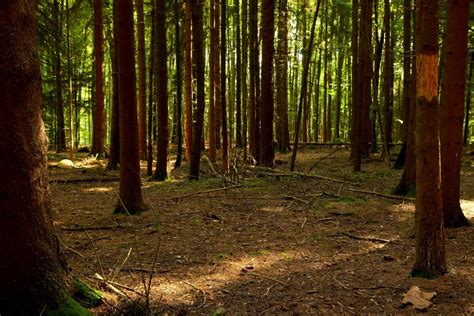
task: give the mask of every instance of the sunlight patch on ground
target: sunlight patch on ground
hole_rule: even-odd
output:
[[[474,201],[468,200],[461,200],[461,207],[465,216],[469,219],[472,218],[474,218]]]
[[[92,188],[86,188],[82,190],[85,192],[91,193],[102,192],[110,192],[114,189],[111,187],[94,187]]]

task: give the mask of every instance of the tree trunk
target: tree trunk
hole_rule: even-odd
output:
[[[393,82],[394,78],[393,59],[393,49],[391,25],[392,15],[390,9],[390,4],[389,0],[385,0],[384,4],[385,10],[384,18],[385,40],[384,70],[384,83],[383,87],[384,101],[384,107],[383,142],[384,140],[383,149],[384,155],[388,158],[390,155],[390,145],[392,142],[393,108]]]
[[[443,76],[441,84],[440,115],[441,175],[442,202],[445,227],[454,227],[469,226],[469,222],[464,215],[460,206],[460,177],[461,167],[463,122],[464,110],[465,78],[465,73],[467,54],[467,40],[469,5],[469,0],[449,0],[447,8],[447,26],[445,36],[443,71]]]
[[[209,70],[209,105],[208,118],[209,140],[209,158],[211,162],[215,162],[217,157],[216,133],[217,135],[215,114],[216,101],[220,96],[215,94],[216,90],[216,77],[220,74],[215,72],[216,64],[219,64],[219,56],[215,54],[218,52],[219,38],[218,27],[216,24],[216,2],[220,0],[210,0],[210,25]]]
[[[192,26],[192,13],[190,0],[184,0],[184,7],[185,14],[184,23],[184,90],[185,112],[185,159],[190,160],[193,141],[193,104],[192,95],[193,91],[192,80]]]
[[[261,106],[261,127],[260,150],[260,165],[272,168],[275,154],[273,144],[273,112],[274,112],[272,75],[273,73],[274,36],[274,14],[275,4],[274,0],[263,0],[261,12],[262,16],[262,63]]]
[[[258,136],[259,130],[257,112],[257,91],[258,63],[258,32],[257,28],[258,2],[257,0],[249,0],[249,36],[250,40],[249,55],[249,60],[250,64],[249,68],[250,80],[249,115],[249,150],[254,159],[258,161]]]
[[[136,214],[147,209],[143,201],[141,187],[139,152],[138,143],[138,127],[137,116],[135,59],[134,42],[133,9],[132,0],[121,0],[117,2],[117,45],[119,92],[119,104],[120,112],[119,116],[120,134],[120,177],[119,202],[114,212],[122,212],[130,214]]]
[[[234,6],[235,10],[234,17],[234,24],[236,28],[236,69],[237,73],[236,78],[236,90],[235,94],[236,100],[236,115],[235,120],[236,131],[235,135],[236,145],[237,148],[243,148],[242,127],[242,64],[241,41],[240,14],[240,7],[239,0],[234,0]]]
[[[0,166],[2,173],[0,181],[0,250],[3,258],[0,265],[0,315],[34,315],[54,313],[61,314],[66,312],[60,308],[68,304],[79,313],[88,314],[75,301],[69,298],[67,293],[68,271],[64,256],[61,252],[59,242],[54,233],[47,173],[47,153],[45,129],[41,117],[41,88],[37,41],[36,8],[36,1],[7,1],[0,4],[0,51],[1,60],[0,73],[0,98],[2,102],[0,109]]]
[[[183,70],[182,63],[182,43],[181,39],[180,16],[180,4],[179,0],[175,0],[174,9],[175,17],[175,44],[176,66],[175,82],[176,90],[177,127],[177,154],[175,163],[174,167],[175,169],[180,167],[182,159],[182,149],[183,139],[182,116],[182,74]]]
[[[413,276],[432,277],[437,277],[447,272],[445,247],[439,159],[438,110],[438,29],[439,22],[438,13],[438,1],[417,0],[416,5],[418,26],[415,35],[415,45],[417,68],[417,84],[416,93],[417,109],[416,120],[417,124],[416,141],[416,167],[417,171],[416,180],[417,185],[415,222],[416,226],[416,258],[412,272]]]
[[[95,100],[93,134],[91,154],[96,155],[103,156],[104,152],[104,72],[103,68],[104,60],[104,44],[103,25],[102,2],[101,0],[94,0],[94,53],[95,61],[94,65],[95,71]]]
[[[351,73],[352,71],[351,90],[352,93],[351,98],[351,130],[350,134],[351,144],[351,152],[350,156],[354,161],[355,166],[361,164],[358,160],[361,156],[357,154],[358,148],[358,143],[356,127],[357,123],[357,113],[359,113],[358,98],[358,85],[359,55],[358,45],[359,37],[359,0],[352,0],[352,23],[351,42],[352,64]]]
[[[278,149],[280,153],[286,153],[290,149],[289,138],[288,113],[288,0],[279,0],[278,37],[277,51],[275,63],[276,70],[276,106],[277,110],[276,127],[275,129]]]
[[[242,91],[242,102],[243,122],[242,133],[244,152],[244,161],[247,161],[248,151],[248,140],[249,136],[248,125],[248,115],[249,111],[248,92],[247,76],[248,58],[248,38],[247,34],[248,20],[248,0],[242,0],[242,52],[242,67],[241,71]]]
[[[220,90],[221,119],[222,137],[222,163],[223,173],[226,174],[229,169],[229,163],[228,152],[229,142],[227,122],[227,113],[226,90],[226,39],[227,17],[227,0],[222,0],[221,5],[221,22],[220,26],[221,34],[221,44],[220,48],[221,66],[221,76],[220,83],[222,86]]]
[[[168,96],[167,83],[168,79],[167,62],[166,20],[166,4],[165,0],[157,0],[155,14],[156,40],[156,45],[155,49],[156,53],[157,73],[155,84],[156,91],[155,89],[157,104],[157,159],[156,168],[153,177],[155,180],[164,181],[167,177],[169,142],[168,117]]]
[[[72,54],[70,40],[70,30],[71,28],[70,23],[69,0],[66,0],[66,21],[67,29],[66,33],[67,47],[67,72],[68,92],[67,96],[68,110],[68,115],[69,137],[68,143],[69,151],[69,159],[73,159],[74,154],[74,150],[73,146],[74,142],[73,123],[72,124],[73,117],[72,112],[73,114],[72,95]]]
[[[149,68],[148,87],[149,91],[148,100],[148,109],[147,150],[147,176],[153,176],[153,142],[156,136],[154,133],[155,129],[153,125],[154,118],[156,117],[155,108],[155,93],[154,82],[156,75],[156,55],[155,57],[156,39],[155,13],[156,7],[156,1],[152,0],[151,5],[152,5],[151,22],[151,32],[149,62]]]
[[[54,56],[55,84],[56,108],[56,127],[57,131],[56,148],[58,152],[65,149],[65,135],[64,110],[62,84],[61,57],[62,24],[61,17],[58,0],[53,1],[53,12],[55,27],[55,41],[54,45],[55,49]]]
[[[339,51],[337,57],[336,87],[336,94],[335,111],[336,109],[335,118],[335,129],[334,140],[337,142],[341,140],[340,130],[341,120],[342,93],[342,80],[344,61],[346,51],[344,47],[346,38],[344,31],[347,27],[345,22],[346,18],[341,16],[339,20],[339,44]]]
[[[117,21],[116,16],[117,12],[117,6],[116,2],[117,0],[113,0],[113,43],[111,46],[110,53],[112,73],[112,111],[110,143],[110,155],[108,163],[106,168],[113,170],[117,170],[120,159],[120,139],[119,116],[119,87],[118,76],[117,43]]]
[[[139,140],[140,160],[147,160],[146,135],[146,73],[145,50],[145,24],[144,15],[143,0],[135,0],[137,15],[137,41],[138,47],[137,54],[138,84],[138,98],[139,120]]]
[[[194,116],[193,142],[190,163],[190,167],[188,176],[190,180],[199,180],[201,150],[202,149],[201,142],[203,134],[204,115],[205,105],[205,90],[204,66],[205,61],[204,57],[203,40],[203,2],[198,0],[190,0],[192,15],[192,49],[196,77],[197,91],[197,104]]]
[[[297,118],[295,132],[294,142],[291,160],[290,165],[290,171],[293,172],[295,167],[296,158],[297,154],[299,137],[299,128],[301,121],[303,101],[306,97],[307,91],[307,87],[309,68],[312,52],[314,41],[315,28],[317,19],[319,12],[321,0],[318,0],[316,10],[315,10],[311,29],[310,38],[308,45],[306,49],[306,53],[303,62],[303,69],[302,80],[301,93],[297,113]]]

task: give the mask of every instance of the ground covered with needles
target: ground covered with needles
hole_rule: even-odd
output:
[[[376,155],[369,161],[364,161],[362,173],[352,173],[348,149],[341,147],[307,147],[298,154],[297,173],[289,173],[290,154],[277,156],[277,166],[273,170],[245,165],[233,154],[231,175],[225,177],[219,173],[219,164],[211,164],[204,158],[202,162],[203,180],[190,182],[186,178],[187,164],[172,172],[171,179],[161,183],[148,181],[143,167],[143,195],[149,210],[137,216],[114,215],[113,210],[118,200],[118,172],[105,170],[105,162],[78,154],[71,169],[58,168],[58,162],[65,155],[50,155],[49,167],[55,227],[59,235],[72,272],[88,284],[106,293],[104,304],[92,310],[98,315],[121,314],[159,314],[240,315],[309,314],[414,313],[413,307],[401,303],[404,294],[414,285],[423,291],[436,293],[427,312],[446,314],[474,314],[474,227],[446,230],[449,273],[439,279],[427,280],[408,276],[414,260],[414,200],[391,197],[391,191],[399,180],[401,171],[394,170]],[[463,157],[462,188],[462,205],[467,217],[474,222],[474,157],[467,154]]]

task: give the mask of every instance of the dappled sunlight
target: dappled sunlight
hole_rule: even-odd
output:
[[[113,192],[111,191],[115,189],[111,187],[93,187],[91,188],[84,188],[83,191],[89,193],[98,193],[109,192]]]

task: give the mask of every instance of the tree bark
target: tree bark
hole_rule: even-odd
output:
[[[0,167],[2,171],[0,182],[0,249],[2,256],[0,267],[0,313],[6,315],[35,315],[59,312],[66,303],[79,308],[78,312],[88,313],[74,301],[69,298],[67,293],[68,273],[67,266],[57,238],[54,233],[47,175],[47,153],[45,129],[41,117],[41,84],[36,31],[36,1],[7,1],[0,4],[0,57],[0,98],[2,102],[0,108]]]
[[[254,159],[258,161],[259,152],[258,145],[258,135],[259,131],[257,111],[257,84],[257,77],[259,76],[258,67],[258,27],[257,23],[258,9],[258,0],[249,0],[249,63],[250,61],[249,70],[250,77],[249,116],[248,114],[249,122],[249,150]]]
[[[222,86],[220,90],[221,121],[222,143],[222,169],[224,174],[227,174],[229,167],[229,160],[228,156],[229,142],[227,120],[227,113],[226,90],[226,39],[227,17],[227,0],[221,0],[221,21],[220,28],[221,32],[220,51],[221,64],[220,83]]]
[[[392,16],[390,8],[390,4],[389,0],[385,0],[384,5],[385,10],[384,17],[385,46],[384,65],[384,83],[383,87],[384,101],[384,107],[383,142],[384,140],[383,149],[384,155],[388,158],[390,155],[390,145],[392,142],[393,109],[393,82],[394,78],[393,59],[393,49],[391,25]]]
[[[185,112],[185,159],[190,160],[193,141],[193,112],[192,108],[193,106],[192,95],[193,91],[192,80],[192,19],[191,3],[190,0],[184,0],[184,7],[185,14],[184,23],[184,90]]]
[[[275,4],[274,0],[263,0],[261,12],[262,16],[262,63],[261,106],[261,120],[260,157],[260,165],[268,167],[272,167],[274,162],[273,129],[273,116],[274,111],[273,94],[273,79],[272,81],[273,69],[274,39],[274,14]]]
[[[209,103],[208,118],[209,140],[209,158],[211,162],[215,162],[217,157],[216,132],[216,120],[215,115],[216,99],[221,96],[215,94],[216,88],[216,77],[220,74],[215,72],[216,64],[219,63],[219,56],[215,54],[218,52],[219,38],[218,27],[216,24],[216,2],[220,0],[210,0],[210,25],[209,70]]]
[[[56,127],[57,131],[56,148],[58,152],[64,150],[66,146],[65,135],[64,110],[63,95],[62,82],[61,59],[61,49],[62,31],[62,27],[61,14],[59,6],[59,1],[55,0],[53,3],[53,12],[55,27],[54,60],[55,80],[56,111]]]
[[[200,0],[190,0],[192,15],[192,51],[193,55],[196,78],[197,89],[196,93],[197,103],[196,110],[194,114],[193,139],[189,173],[188,178],[191,180],[199,180],[201,150],[202,149],[201,142],[203,134],[204,115],[205,105],[205,93],[204,62],[205,64],[203,45],[203,2]]]
[[[471,97],[472,87],[471,89],[472,82],[472,78],[474,63],[474,52],[471,52],[470,55],[469,71],[468,84],[466,96],[466,105],[464,129],[463,142],[464,147],[468,144],[469,134],[470,111],[471,107]]]
[[[168,79],[167,60],[166,14],[166,4],[165,0],[157,0],[155,14],[156,40],[156,48],[155,46],[157,69],[157,75],[155,83],[155,89],[157,104],[157,157],[156,168],[153,177],[154,180],[163,181],[167,179],[168,156],[169,146],[168,112],[168,96],[167,83]]]
[[[462,148],[463,141],[462,137],[463,127],[466,61],[467,57],[467,41],[469,6],[469,0],[449,0],[447,4],[447,26],[445,36],[443,71],[443,76],[441,84],[440,115],[441,177],[442,203],[445,227],[453,227],[470,226],[469,222],[463,213],[460,204],[460,180]]]
[[[177,154],[175,163],[174,168],[179,168],[181,164],[183,148],[182,149],[183,139],[182,116],[182,75],[183,71],[182,62],[182,49],[181,32],[180,21],[181,17],[180,12],[180,4],[179,0],[175,0],[174,8],[175,18],[175,44],[176,66],[175,80],[176,92],[177,125]]]
[[[110,155],[107,168],[113,170],[117,170],[120,159],[120,124],[119,113],[120,111],[118,71],[118,57],[117,26],[117,6],[116,2],[119,0],[113,0],[113,44],[111,45],[110,56],[111,54],[112,82],[112,117],[111,128],[110,151]]]
[[[358,99],[358,82],[359,74],[358,76],[359,65],[358,67],[359,59],[359,52],[358,48],[359,34],[359,0],[352,0],[352,23],[351,42],[352,64],[351,73],[352,71],[351,90],[352,93],[351,98],[351,130],[350,134],[351,144],[351,152],[350,157],[354,160],[354,164],[360,164],[355,160],[360,159],[357,154],[358,147],[358,143],[356,127],[357,123],[357,113],[359,112]]]
[[[140,160],[147,160],[146,135],[146,72],[145,49],[145,24],[144,15],[143,0],[135,0],[137,16],[137,44],[138,48],[137,52],[138,86],[138,98],[139,120],[139,140]]]
[[[417,185],[415,221],[416,230],[415,234],[416,240],[416,258],[412,271],[412,275],[426,277],[436,277],[447,273],[441,190],[441,182],[439,161],[438,106],[438,30],[439,21],[437,1],[423,0],[416,0],[416,6],[418,27],[415,36],[415,45],[417,69],[417,84],[416,93],[417,109],[416,120],[417,124],[416,141],[416,167],[417,171],[416,180]]]
[[[133,10],[132,0],[121,0],[117,2],[117,40],[119,92],[120,122],[120,178],[119,201],[115,211],[133,214],[146,210],[146,207],[143,201],[141,188],[140,167],[138,141],[138,127],[137,116],[135,58],[134,43]]]
[[[240,4],[239,0],[234,0],[234,6],[235,10],[234,17],[234,24],[236,28],[236,69],[237,73],[236,78],[236,89],[235,93],[236,101],[236,114],[235,121],[236,131],[235,135],[236,145],[237,148],[243,148],[242,127],[242,63],[241,40]]]

